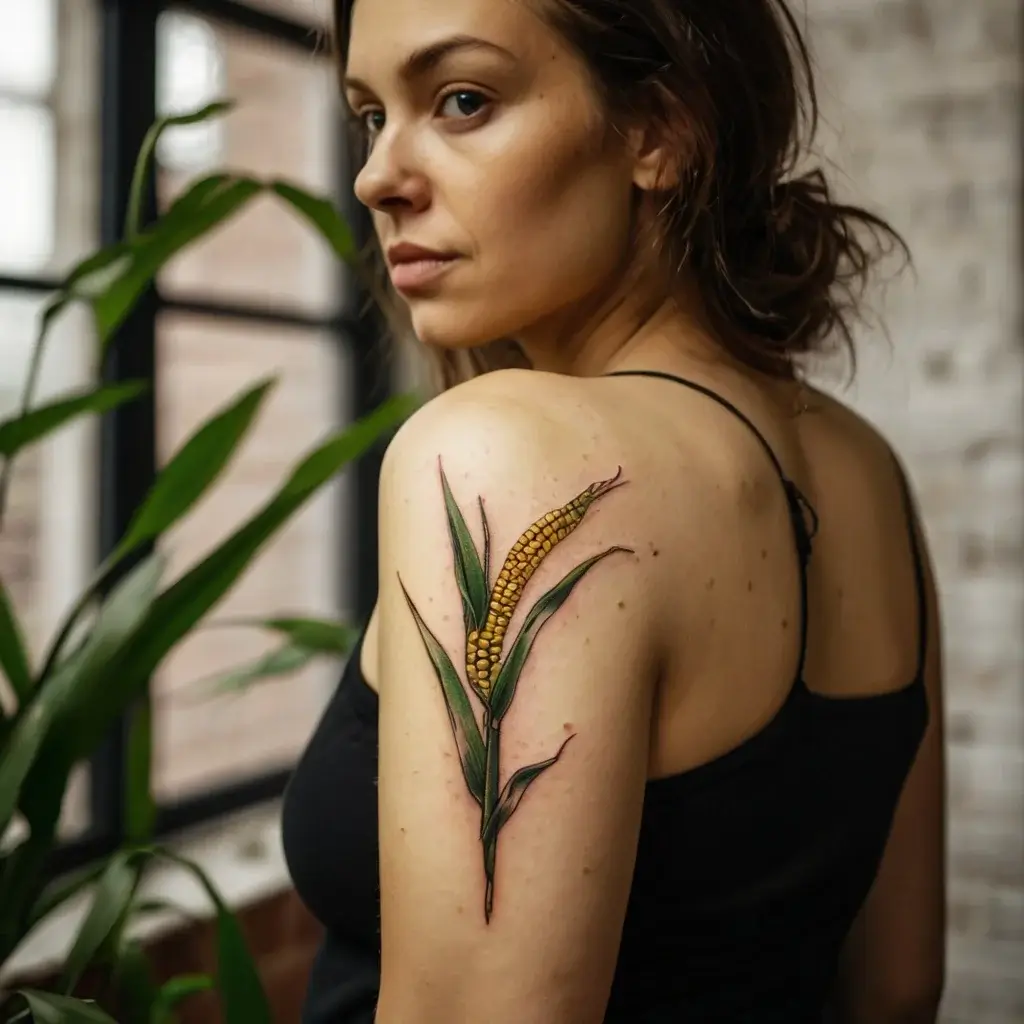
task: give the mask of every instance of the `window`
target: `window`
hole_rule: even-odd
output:
[[[94,196],[97,191],[97,61],[92,39],[94,11],[90,2],[0,0],[0,152],[18,156],[0,161],[0,335],[0,416],[10,416],[18,408],[36,335],[38,316],[55,275],[96,243]],[[78,424],[24,453],[15,464],[5,525],[0,535],[0,570],[25,629],[31,652],[37,659],[71,603],[84,585],[95,561],[93,471],[98,455],[95,425]],[[89,329],[82,311],[71,311],[51,331],[37,389],[37,401],[83,384],[89,371]],[[79,835],[89,826],[88,772],[79,772],[65,807],[62,829],[67,836]]]
[[[41,307],[64,271],[89,251],[120,236],[132,167],[145,133],[156,117],[230,96],[238,107],[222,120],[169,131],[159,145],[151,192],[162,209],[191,181],[215,168],[283,178],[346,202],[349,191],[333,65],[323,43],[330,0],[160,0],[105,0],[101,19],[94,0],[0,0],[0,150],[19,154],[0,169],[0,416],[17,408]],[[350,313],[362,299],[315,233],[280,204],[262,198],[231,222],[169,263],[124,329],[109,377],[153,376],[153,396],[99,424],[73,427],[19,459],[0,545],[0,566],[38,654],[65,610],[130,518],[160,466],[206,417],[268,373],[281,377],[242,451],[199,509],[164,540],[173,574],[192,564],[245,518],[315,442],[386,398],[386,373],[367,340],[369,324]],[[154,706],[154,779],[162,834],[279,794],[337,678],[338,666],[322,663],[240,694],[210,698],[203,683],[265,652],[269,640],[261,631],[218,624],[232,618],[300,614],[360,621],[373,601],[377,464],[371,455],[317,497],[270,544],[209,620],[163,664],[151,683]],[[65,812],[60,870],[113,847],[119,838],[125,757],[122,729],[75,778]],[[50,340],[37,398],[44,398],[89,380],[92,333],[81,311],[63,317]]]

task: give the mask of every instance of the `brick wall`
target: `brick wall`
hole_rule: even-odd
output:
[[[1013,1024],[1024,1020],[1024,529],[1024,434],[1022,430],[1021,227],[1021,6],[1018,0],[810,0],[808,6],[823,89],[823,149],[842,169],[844,192],[882,209],[908,238],[917,262],[918,282],[906,278],[890,290],[885,304],[892,349],[876,339],[865,344],[859,383],[841,394],[877,422],[904,454],[918,489],[935,555],[945,615],[950,750],[951,874],[950,982],[943,1018],[947,1024]]]

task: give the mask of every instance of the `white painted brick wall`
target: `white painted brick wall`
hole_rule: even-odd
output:
[[[1015,1024],[1024,1020],[1024,444],[1021,276],[1021,21],[1019,0],[812,0],[807,4],[821,82],[825,119],[820,148],[839,165],[843,192],[882,210],[906,236],[914,252],[918,280],[907,277],[890,290],[884,306],[893,345],[866,336],[859,382],[843,395],[881,427],[903,454],[917,486],[935,556],[944,606],[950,748],[951,864],[950,979],[943,1017],[945,1024]]]

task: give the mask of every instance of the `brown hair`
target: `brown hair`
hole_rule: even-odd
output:
[[[744,363],[774,376],[793,377],[800,358],[840,344],[855,364],[852,329],[862,310],[864,291],[877,261],[896,249],[909,259],[906,243],[883,219],[863,209],[837,201],[821,168],[805,166],[818,121],[818,106],[809,49],[796,19],[783,0],[536,0],[546,18],[587,62],[613,124],[621,124],[642,114],[678,138],[688,157],[675,186],[658,197],[660,213],[654,241],[671,283],[685,271],[695,281],[714,331],[725,348]],[[515,348],[504,343],[467,353],[437,353],[442,387],[487,370],[515,364]],[[335,0],[337,40],[344,61],[354,0]]]

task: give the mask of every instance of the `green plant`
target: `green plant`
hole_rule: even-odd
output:
[[[85,968],[94,962],[104,965],[128,1024],[161,1024],[173,1020],[175,1002],[213,983],[205,977],[185,977],[157,986],[128,925],[147,908],[137,897],[143,871],[157,859],[175,860],[196,874],[216,909],[219,990],[227,1024],[270,1024],[269,1007],[237,922],[200,868],[151,843],[154,809],[151,793],[148,681],[163,660],[226,595],[268,540],[343,466],[375,444],[415,408],[412,396],[391,399],[351,427],[326,439],[299,462],[271,499],[197,564],[167,586],[158,541],[214,485],[247,435],[275,381],[261,379],[200,426],[163,468],[119,543],[100,565],[36,665],[28,652],[15,610],[0,580],[0,664],[16,703],[9,714],[0,709],[0,836],[8,839],[0,849],[0,966],[42,920],[80,893],[92,891],[87,912],[70,949],[55,992],[25,991],[0,994],[0,1021],[79,1022],[112,1020],[95,1003],[71,997]],[[95,323],[97,380],[118,329],[167,260],[266,192],[276,195],[318,231],[338,257],[350,261],[356,253],[346,226],[329,202],[285,182],[222,172],[195,182],[153,224],[141,224],[142,198],[157,141],[164,129],[225,114],[230,104],[218,103],[186,116],[163,119],[149,133],[138,159],[123,239],[85,259],[69,273],[43,313],[18,415],[0,423],[0,514],[2,518],[12,461],[22,450],[83,415],[104,413],[139,397],[150,384],[145,380],[99,385],[35,407],[33,402],[47,334],[58,316],[72,303],[86,303]],[[128,715],[131,727],[125,843],[111,858],[68,877],[48,882],[45,863],[54,846],[59,813],[72,768],[91,755],[115,723]],[[279,617],[256,623],[283,638],[278,651],[220,681],[226,687],[292,671],[313,656],[344,653],[351,641],[351,629],[339,623]],[[15,822],[24,834],[12,842]]]

